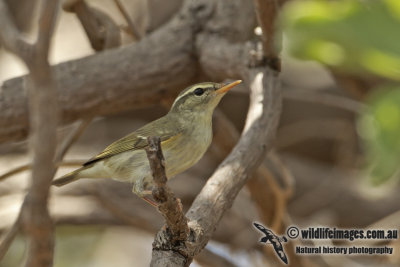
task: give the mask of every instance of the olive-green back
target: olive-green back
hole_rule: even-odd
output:
[[[167,114],[167,115],[149,123],[132,133],[124,137],[113,143],[106,148],[100,153],[96,156],[85,163],[84,162],[84,166],[89,165],[101,160],[114,156],[114,155],[132,150],[144,149],[148,146],[147,137],[152,136],[156,136],[161,138],[161,142],[165,142],[174,137],[182,133],[183,129],[178,120],[175,120],[169,116],[171,114]]]

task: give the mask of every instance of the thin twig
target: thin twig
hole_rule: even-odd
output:
[[[16,167],[9,171],[1,175],[0,176],[0,182],[12,176],[25,171],[31,170],[32,166],[32,164],[30,163],[24,165]],[[66,161],[60,162],[56,164],[56,167],[80,167],[86,161],[82,160],[80,161],[76,160],[72,160],[70,161]]]
[[[18,55],[25,61],[31,56],[32,50],[33,48],[31,44],[27,43],[19,32],[15,24],[9,9],[5,1],[4,0],[0,0],[0,25],[3,25],[0,31],[0,39],[3,45],[8,49],[14,53]]]
[[[141,35],[135,24],[126,10],[126,9],[120,1],[121,0],[114,0],[115,3],[118,8],[125,19],[128,25],[130,31],[134,38],[138,41],[143,37]]]
[[[119,205],[118,205],[116,200],[109,198],[113,196],[108,194],[107,190],[103,190],[101,186],[97,186],[92,190],[90,192],[97,200],[101,206],[103,208],[108,211],[117,218],[117,219],[125,224],[145,230],[149,232],[155,232],[151,226],[148,221],[144,219],[139,216],[133,217],[129,214]]]
[[[79,138],[83,133],[87,127],[92,121],[94,117],[89,117],[91,118],[86,118],[81,121],[78,127],[71,131],[68,136],[64,139],[57,152],[55,158],[55,162],[61,162],[64,157],[66,153],[69,149]]]
[[[20,229],[20,224],[19,219],[17,219],[8,231],[5,236],[2,240],[0,246],[0,260],[4,257],[7,252],[13,241],[17,235]]]
[[[85,32],[90,42],[93,49],[97,51],[101,51],[109,48],[116,47],[120,46],[121,42],[120,35],[120,29],[110,17],[105,13],[97,9],[98,8],[91,7],[83,0],[68,0],[63,2],[63,9],[68,12],[74,12],[77,16],[80,21]]]
[[[286,196],[284,197],[288,198],[292,196],[294,192],[295,180],[293,174],[276,153],[272,152],[268,154],[268,159],[270,159],[274,164],[274,166],[277,166],[280,170],[280,174],[282,175],[283,185],[282,187],[281,187],[283,191],[281,192]]]
[[[315,103],[329,106],[353,112],[357,114],[362,114],[367,110],[367,106],[361,102],[354,100],[350,98],[338,95],[334,95],[332,94],[314,91],[301,89],[293,89],[289,90],[283,90],[283,97],[287,99],[292,99],[307,102]]]
[[[351,122],[341,119],[309,119],[297,121],[282,127],[279,130],[279,139],[277,143],[277,148],[282,149],[304,141],[308,139],[317,138],[329,139],[336,140],[340,144],[339,142],[344,143],[345,140],[354,139],[350,137],[357,135],[356,133],[351,131],[353,127]],[[350,145],[346,144],[347,148],[354,146],[354,144]]]
[[[81,166],[85,161],[69,161],[61,162],[66,153],[69,149],[79,138],[85,130],[92,120],[92,116],[91,118],[87,118],[82,120],[78,127],[71,131],[68,136],[64,139],[57,152],[55,158],[56,166],[55,173],[59,166],[66,167],[72,167]],[[33,164],[29,163],[24,165],[16,167],[5,173],[0,176],[0,182],[12,176],[17,174],[31,169]]]
[[[161,148],[161,142],[159,137],[148,137],[147,141],[149,145],[146,149],[147,156],[149,161],[152,172],[154,183],[153,191],[152,193],[154,198],[159,205],[158,209],[165,219],[168,228],[166,233],[169,239],[174,244],[178,241],[185,241],[189,234],[189,230],[187,222],[188,221],[183,212],[180,199],[177,199],[173,193],[166,184],[167,182],[165,171],[164,159]]]

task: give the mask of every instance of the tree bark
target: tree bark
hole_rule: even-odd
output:
[[[122,47],[105,51],[83,58],[59,64],[52,67],[58,87],[58,99],[62,125],[89,116],[112,114],[157,104],[163,99],[174,97],[186,86],[194,82],[200,66],[203,72],[210,74],[210,78],[218,81],[239,76],[248,50],[241,42],[247,40],[251,37],[255,23],[254,9],[251,1],[241,0],[215,2],[211,0],[191,1],[187,0],[178,14],[167,24],[137,43]],[[4,81],[0,91],[0,143],[22,140],[27,137],[29,131],[27,99],[24,88],[25,76]]]

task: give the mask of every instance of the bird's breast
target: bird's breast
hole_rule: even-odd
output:
[[[186,170],[198,162],[202,157],[207,150],[212,140],[212,132],[211,127],[205,127],[200,125],[196,125],[190,129],[185,133],[183,133],[179,136],[172,142],[167,143],[162,147],[165,159],[167,176],[171,177]]]
[[[184,171],[192,166],[200,160],[210,145],[212,138],[212,131],[211,126],[207,126],[203,124],[199,124],[191,127],[174,137],[161,143],[164,157],[167,177],[170,178]],[[146,177],[146,179],[151,179],[152,177],[148,160],[144,149],[124,152],[99,162],[102,171],[109,177],[123,181],[134,181]]]

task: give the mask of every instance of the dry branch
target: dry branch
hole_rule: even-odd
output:
[[[249,191],[250,195],[256,206],[261,221],[276,233],[281,233],[284,227],[283,219],[286,216],[287,202],[291,196],[293,189],[293,183],[291,174],[283,164],[278,160],[274,160],[275,156],[272,150],[267,156],[246,184],[246,186]],[[229,153],[237,142],[239,138],[239,133],[235,127],[224,114],[217,110],[215,113],[215,128],[214,141],[215,145],[213,146],[214,150],[219,157],[225,158]],[[284,188],[278,184],[277,179],[282,176],[284,179]],[[268,259],[270,256],[270,250],[263,246],[263,250]],[[291,258],[291,262],[298,261],[296,254]]]
[[[1,241],[0,248],[0,261],[4,257],[15,238],[20,230],[20,223],[21,222],[17,221],[11,227],[2,239]]]
[[[283,99],[291,99],[304,102],[316,103],[317,104],[324,105],[356,113],[356,114],[360,114],[364,113],[367,108],[367,106],[360,101],[354,100],[348,97],[326,93],[321,92],[317,92],[309,90],[299,89],[292,89],[288,90],[283,90]]]
[[[1,175],[0,176],[0,182],[12,176],[20,173],[26,171],[31,170],[32,166],[31,162],[12,169],[5,173]],[[80,167],[86,162],[82,160],[81,161],[75,160],[77,161],[65,161],[57,163],[57,168],[62,166],[63,167]]]
[[[128,28],[133,37],[138,41],[142,38],[141,34],[137,28],[123,4],[120,0],[114,0],[115,3],[122,15],[126,21],[128,25]]]
[[[183,212],[181,200],[175,197],[174,193],[172,192],[166,184],[167,180],[165,169],[164,159],[161,148],[161,141],[159,137],[148,137],[147,141],[149,145],[146,149],[146,153],[149,161],[154,183],[152,195],[158,204],[158,209],[163,216],[167,224],[167,228],[162,237],[160,236],[157,238],[165,238],[167,242],[174,244],[184,241],[187,239],[189,232],[187,221],[188,221]]]
[[[1,246],[5,251],[20,228],[29,238],[28,256],[26,266],[34,267],[45,266],[52,266],[54,245],[53,226],[47,207],[47,201],[49,194],[49,189],[54,171],[53,162],[56,144],[56,131],[58,115],[57,108],[56,84],[53,79],[51,70],[47,59],[59,1],[42,1],[38,26],[38,35],[34,44],[30,44],[22,39],[22,35],[17,29],[4,2],[0,0],[0,17],[5,26],[0,33],[0,39],[4,42],[6,47],[22,59],[29,70],[27,81],[29,100],[29,114],[32,133],[31,143],[33,152],[32,175],[31,184],[22,206],[17,220]]]
[[[189,26],[182,21],[176,19],[164,28],[150,35],[138,43],[114,50],[109,50],[84,58],[63,63],[52,67],[52,72],[56,74],[56,81],[58,85],[59,105],[62,117],[62,123],[68,123],[87,116],[110,114],[157,104],[166,96],[176,96],[179,90],[193,81],[193,77],[197,68],[191,50],[192,34]],[[27,98],[24,91],[24,81],[26,76],[5,81],[0,91],[0,142],[21,140],[28,135],[28,119]]]
[[[68,123],[89,115],[105,115],[158,104],[166,97],[175,97],[180,90],[194,81],[195,74],[199,67],[198,60],[203,71],[207,74],[211,74],[209,78],[219,81],[231,77],[239,77],[247,56],[245,46],[236,42],[248,40],[251,36],[252,30],[255,24],[253,7],[248,0],[220,1],[203,0],[201,1],[185,1],[183,8],[168,24],[149,35],[139,42],[117,49],[112,49],[87,57],[52,66],[52,72],[56,74],[55,78],[58,85],[59,107],[61,114],[61,123]],[[24,93],[24,76],[5,81],[0,91],[0,143],[25,139],[28,133],[28,118],[27,99]],[[216,37],[216,31],[219,36],[225,35],[226,39]]]
[[[7,27],[2,27],[0,34],[0,39],[3,45],[9,50],[13,53],[18,55],[25,61],[31,56],[32,50],[32,45],[26,42],[23,38],[16,26],[13,20],[12,16],[6,3],[2,0],[0,3],[0,25],[7,25]]]
[[[268,65],[275,70],[280,71],[281,67],[279,55],[281,48],[281,38],[276,38],[276,22],[278,15],[280,3],[279,4],[280,0],[254,0],[257,17],[258,21],[263,33],[262,36],[262,41],[263,53]]]
[[[116,24],[107,14],[95,8],[91,7],[83,0],[67,0],[63,2],[63,9],[68,12],[74,12],[77,16],[81,23],[90,42],[93,49],[99,51],[110,48],[115,47],[119,47],[121,43],[121,39],[119,27]]]
[[[293,193],[293,178],[290,172],[277,157],[277,156],[272,150],[266,157],[254,174],[249,180],[246,185],[250,192],[251,197],[256,204],[260,215],[261,221],[267,225],[275,232],[279,232],[282,225],[283,216],[285,215],[286,203],[288,199]],[[214,150],[219,157],[225,158],[229,153],[237,142],[239,138],[239,133],[235,127],[224,114],[217,110],[215,113],[215,122],[214,146]],[[281,175],[284,183],[283,187],[278,184],[277,180]],[[277,170],[274,173],[268,169]]]
[[[54,162],[56,163],[56,167],[53,173],[55,173],[60,166],[67,167],[80,167],[85,161],[69,161],[65,162],[62,161],[65,155],[69,149],[79,138],[86,128],[91,122],[93,118],[86,118],[74,129],[65,138],[59,147],[54,158]],[[5,173],[0,175],[0,182],[12,176],[17,174],[31,169],[33,164],[29,163],[12,169]]]

